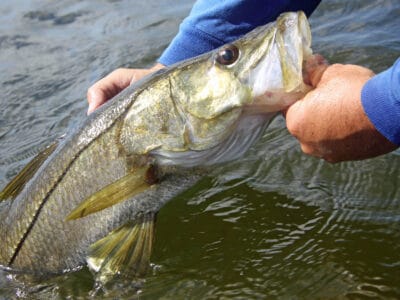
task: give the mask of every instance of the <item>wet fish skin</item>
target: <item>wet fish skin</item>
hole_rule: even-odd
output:
[[[11,182],[3,191],[0,198],[8,198],[0,205],[0,264],[19,271],[37,274],[57,274],[78,268],[88,262],[93,269],[106,277],[115,273],[128,270],[140,275],[148,263],[153,236],[151,220],[165,203],[197,181],[215,164],[239,158],[253,144],[274,115],[309,89],[302,81],[302,63],[311,53],[311,38],[306,17],[300,12],[284,14],[274,23],[257,29],[232,44],[160,71],[132,85],[89,116],[76,130],[45,153],[42,164],[32,164],[16,182]],[[219,63],[222,53],[233,49],[238,52],[237,60],[227,65]]]

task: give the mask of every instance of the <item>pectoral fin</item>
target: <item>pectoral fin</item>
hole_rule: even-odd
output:
[[[105,283],[111,277],[117,274],[129,275],[134,277],[143,276],[146,272],[149,266],[150,259],[153,243],[154,233],[155,213],[150,213],[142,216],[137,222],[130,222],[109,233],[108,235],[95,243],[90,247],[87,259],[88,264],[91,269],[98,273],[98,280]]]
[[[88,197],[66,217],[66,220],[72,220],[80,218],[112,206],[136,195],[144,191],[157,181],[153,178],[156,178],[154,166],[147,166],[142,168],[138,168],[116,181],[108,185],[104,188]]]
[[[58,141],[56,141],[37,154],[14,178],[10,181],[0,193],[0,201],[3,200],[12,199],[16,197],[22,190],[27,182],[34,176],[36,172],[47,158],[52,154],[58,145]]]

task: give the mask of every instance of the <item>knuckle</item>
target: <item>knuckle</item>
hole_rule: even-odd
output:
[[[122,74],[123,74],[129,69],[125,68],[118,68],[114,70],[111,74],[119,74],[117,75]]]
[[[305,154],[312,156],[317,156],[313,148],[306,144],[302,143],[300,144],[302,152]]]
[[[98,90],[97,84],[93,84],[92,86],[88,88],[87,92],[87,96],[90,97],[95,94],[96,94],[96,93]]]
[[[301,132],[301,127],[300,122],[296,119],[291,118],[287,118],[286,121],[286,125],[288,130],[290,134],[297,138],[300,136]]]
[[[345,72],[345,66],[342,64],[336,63],[331,65],[326,69],[325,74],[326,75],[330,77],[335,77],[337,76],[343,72]]]
[[[94,94],[96,90],[96,86],[94,85],[90,86],[87,90],[87,98],[90,103],[91,99],[91,98],[93,94]]]
[[[332,72],[335,71],[335,72],[341,70],[344,66],[343,64],[335,63],[331,65],[330,68]]]
[[[96,84],[94,84],[88,88],[87,92],[89,93],[94,91],[98,88],[96,88]]]

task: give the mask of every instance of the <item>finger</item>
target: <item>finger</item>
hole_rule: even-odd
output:
[[[93,85],[93,86],[89,88],[87,94],[87,98],[89,105],[87,113],[88,115],[91,113],[98,107],[105,103],[107,99],[107,97],[103,90],[95,85]]]
[[[322,55],[318,54],[314,54],[307,58],[303,65],[303,79],[304,83],[313,87],[314,89],[320,81],[323,74],[329,65],[326,59]],[[301,102],[303,101],[298,101],[293,104],[287,107],[281,111],[282,115],[287,119],[288,109],[295,111],[300,110],[302,105]]]
[[[130,84],[131,79],[135,71],[130,69],[126,69],[120,68],[107,75],[107,76],[97,82],[92,86],[88,90],[87,96],[89,104],[88,113],[89,114],[97,108],[116,95]]]
[[[311,85],[312,87],[316,87],[321,79],[322,75],[329,65],[327,61],[322,55],[316,54],[311,56],[306,60],[306,61],[303,68],[303,72],[304,82],[307,84]]]

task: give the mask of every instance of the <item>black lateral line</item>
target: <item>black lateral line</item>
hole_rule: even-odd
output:
[[[59,177],[57,181],[54,184],[52,188],[51,188],[43,199],[27,229],[22,237],[14,251],[14,253],[10,260],[8,264],[10,266],[13,264],[19,253],[26,239],[30,233],[39,217],[40,214],[44,206],[45,205],[55,189],[65,176],[73,164],[79,156],[91,143],[89,143],[89,144],[76,154],[76,156],[72,159],[70,163],[65,170]]]
[[[85,151],[89,146],[106,133],[107,133],[108,129],[112,128],[117,122],[124,113],[123,113],[112,122],[109,127],[107,127],[105,131],[101,133],[86,145],[79,151],[76,154],[72,159],[69,164],[65,169],[63,173],[62,173],[43,199],[37,210],[24,234],[20,240],[14,251],[14,253],[10,259],[8,265],[11,266],[14,262],[18,255],[24,243],[34,226],[39,217],[40,214],[43,208],[58,185],[63,179],[72,166],[75,161],[77,160],[81,153]]]
[[[117,117],[115,119],[108,127],[80,150],[71,161],[62,174],[61,174],[56,182],[43,199],[37,211],[28,227],[26,231],[22,237],[14,251],[13,255],[9,261],[8,265],[11,266],[14,262],[18,255],[26,239],[30,233],[34,226],[44,206],[53,192],[69,170],[73,164],[82,152],[86,150],[95,140],[103,135],[118,122],[122,116],[126,115],[130,108],[136,101],[135,100],[126,106],[124,111]],[[167,72],[165,69],[163,70],[156,71],[153,75],[149,77],[147,82],[151,82],[158,79],[162,75]],[[138,95],[144,90],[143,85],[136,90],[135,94]]]

